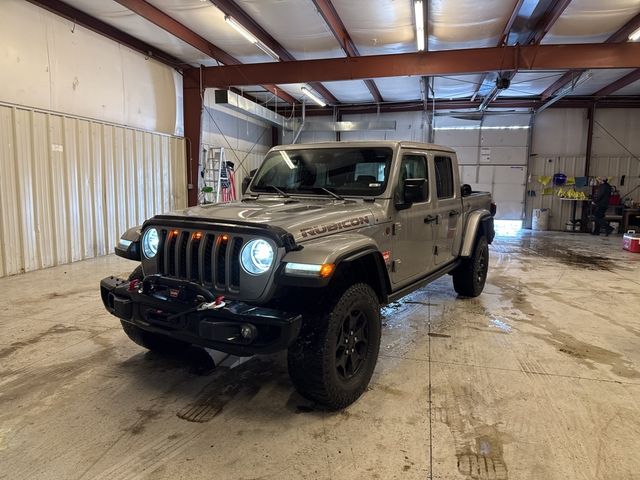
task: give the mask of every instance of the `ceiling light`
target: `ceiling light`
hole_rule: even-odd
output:
[[[254,44],[265,53],[270,56],[274,59],[276,60],[280,60],[280,58],[278,54],[266,45],[259,41]]]
[[[302,87],[301,89],[304,95],[305,95],[319,105],[323,107],[326,106],[326,102],[325,102],[320,98],[314,94],[306,87]]]
[[[231,26],[246,39],[250,42],[255,44],[258,43],[258,39],[254,36],[247,30],[235,20],[227,14],[224,18],[227,23]]]
[[[256,46],[265,53],[276,60],[280,60],[279,55],[269,47],[259,40],[250,32],[234,19],[226,14],[224,20],[231,26],[247,40]]]
[[[416,35],[417,47],[418,51],[424,51],[425,47],[424,21],[424,11],[423,0],[416,0],[414,3],[415,13],[416,31]]]
[[[628,39],[632,41],[636,41],[636,40],[640,39],[640,28],[637,29],[629,35]]]

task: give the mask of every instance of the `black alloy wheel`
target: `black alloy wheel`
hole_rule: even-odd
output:
[[[336,369],[339,377],[347,381],[357,374],[366,359],[368,351],[369,335],[368,322],[364,312],[361,310],[352,310],[343,320],[341,332],[338,337],[336,348]]]

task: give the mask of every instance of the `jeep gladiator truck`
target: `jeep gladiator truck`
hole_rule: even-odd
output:
[[[241,356],[288,350],[288,368],[293,384],[302,395],[332,410],[350,405],[365,391],[377,362],[381,332],[380,307],[396,300],[446,274],[452,275],[454,289],[462,296],[475,297],[483,291],[489,262],[488,245],[494,238],[493,216],[496,210],[489,193],[473,193],[468,185],[460,186],[456,154],[451,148],[421,143],[382,141],[278,146],[270,149],[239,202],[199,206],[150,218],[141,226],[126,231],[117,244],[115,254],[141,263],[127,280],[109,276],[101,281],[101,296],[107,311],[120,318],[125,333],[138,344],[156,352],[177,352],[193,344]]]

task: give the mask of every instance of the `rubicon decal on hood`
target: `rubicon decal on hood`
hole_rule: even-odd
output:
[[[328,232],[332,232],[370,224],[370,217],[362,216],[360,217],[356,217],[346,220],[333,223],[309,227],[304,228],[300,230],[302,237],[314,236]]]

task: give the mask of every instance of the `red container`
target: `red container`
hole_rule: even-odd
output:
[[[629,232],[624,234],[623,239],[623,249],[636,253],[640,253],[640,234],[633,232]]]

